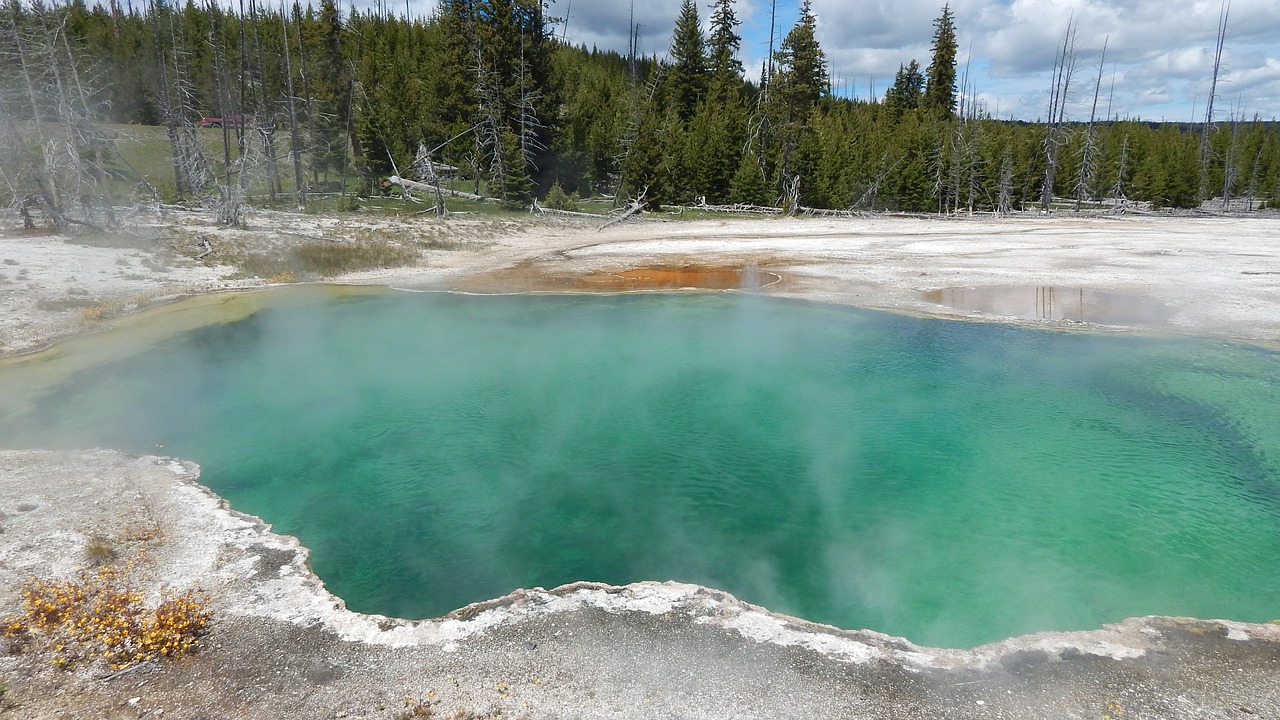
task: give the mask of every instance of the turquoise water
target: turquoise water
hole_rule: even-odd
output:
[[[872,628],[931,645],[968,646],[1034,630],[1089,628],[1137,614],[1169,614],[1265,621],[1280,615],[1280,355],[1223,342],[1073,334],[898,316],[825,305],[731,294],[479,297],[391,292],[339,300],[318,290],[308,301],[276,304],[240,322],[202,328],[166,341],[145,355],[76,373],[21,414],[0,419],[0,446],[105,447],[193,458],[210,488],[312,547],[315,572],[355,610],[418,618],[529,586],[672,579],[711,585],[772,609],[847,628]]]

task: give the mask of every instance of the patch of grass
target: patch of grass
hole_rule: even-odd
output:
[[[432,238],[418,243],[420,248],[431,250],[455,251],[464,250],[474,250],[480,248],[483,244],[472,241],[454,240],[439,238]]]
[[[299,246],[294,253],[306,271],[316,273],[326,277],[354,271],[405,266],[414,263],[419,257],[416,249],[399,244],[364,242],[353,243],[315,243]]]
[[[301,245],[281,254],[248,254],[238,261],[242,272],[245,276],[266,278],[270,282],[287,282],[301,278],[332,277],[347,273],[412,265],[419,260],[419,249],[410,245],[379,241],[359,241],[350,243],[318,242]]]
[[[85,546],[85,560],[92,568],[108,564],[116,558],[116,551],[114,546],[108,538],[100,535],[91,536]]]
[[[240,268],[240,274],[245,277],[269,278],[287,274],[291,275],[298,269],[287,256],[278,254],[256,253],[251,253],[238,257],[236,261]]]
[[[528,206],[511,207],[499,202],[492,202],[450,197],[445,199],[445,204],[450,214],[460,214],[500,218],[527,218],[529,214]],[[418,216],[434,206],[434,199],[426,193],[414,193],[422,202],[414,202],[406,200],[397,194],[383,197],[372,197],[364,199],[363,205],[366,209],[377,211],[385,215],[411,215]]]
[[[115,300],[117,301],[110,301],[96,302],[83,307],[81,315],[83,320],[89,323],[97,323],[115,316],[123,312],[126,305],[123,301]]]
[[[332,212],[351,212],[359,210],[362,205],[361,199],[353,193],[348,195],[308,198],[306,205],[305,213],[314,214]]]
[[[93,298],[75,295],[57,299],[43,299],[37,302],[37,307],[42,310],[56,312],[88,308],[100,304],[99,301]]]

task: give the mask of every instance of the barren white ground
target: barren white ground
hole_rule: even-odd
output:
[[[53,453],[4,451],[0,440],[0,614],[14,611],[16,586],[28,575],[72,576],[83,564],[83,548],[90,535],[121,535],[138,522],[155,521],[161,529],[136,580],[150,593],[162,586],[207,590],[219,622],[202,653],[122,678],[101,681],[93,669],[63,674],[27,656],[0,657],[1,715],[21,717],[280,717],[398,717],[404,696],[432,701],[440,715],[477,717],[1103,717],[1223,718],[1280,716],[1280,625],[1146,618],[1082,633],[1045,633],[964,651],[930,649],[868,631],[843,631],[773,614],[710,589],[648,582],[622,588],[586,585],[521,592],[435,620],[413,623],[351,613],[308,571],[304,547],[235,512],[197,485],[198,467],[175,458],[130,458],[113,452]],[[192,214],[138,226],[125,236],[106,239],[0,236],[0,353],[39,349],[58,337],[100,328],[131,309],[170,297],[263,285],[224,264],[196,262],[202,237],[218,248],[275,248],[312,240],[351,242],[373,235],[451,240],[453,249],[424,251],[420,266],[348,276],[341,281],[435,288],[514,285],[537,275],[568,276],[657,265],[750,265],[780,273],[784,281],[763,292],[919,313],[964,314],[922,300],[922,291],[964,286],[1081,287],[1147,297],[1170,308],[1169,331],[1280,345],[1280,219],[1112,218],[945,221],[898,218],[634,223],[596,232],[593,226],[548,222],[447,221],[266,215],[251,218],[249,229],[225,230]]]
[[[881,217],[841,220],[651,221],[617,225],[598,233],[591,224],[450,219],[403,220],[370,216],[338,218],[268,213],[252,217],[246,229],[221,229],[201,215],[171,213],[161,228],[151,221],[111,240],[0,235],[0,355],[23,352],[96,323],[94,304],[112,304],[107,314],[168,297],[263,285],[260,280],[240,277],[232,266],[197,261],[199,237],[211,241],[215,262],[227,249],[243,252],[314,241],[349,242],[381,236],[404,242],[442,238],[457,249],[426,250],[417,267],[365,272],[338,279],[344,282],[447,288],[474,277],[518,266],[553,273],[623,270],[657,264],[750,264],[784,273],[785,281],[767,292],[872,307],[945,315],[973,315],[924,301],[921,292],[956,287],[1076,287],[1137,295],[1162,303],[1171,310],[1167,330],[1268,343],[1280,343],[1280,215],[1243,218],[1130,216],[1081,218],[939,219]]]

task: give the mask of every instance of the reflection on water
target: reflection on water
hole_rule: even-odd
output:
[[[1032,320],[1063,320],[1105,325],[1156,326],[1164,324],[1172,314],[1168,307],[1149,298],[1112,292],[1083,288],[1044,286],[1031,287],[990,286],[973,288],[949,288],[924,292],[921,296],[923,300],[958,310]]]

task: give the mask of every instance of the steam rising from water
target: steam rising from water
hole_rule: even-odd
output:
[[[1086,628],[1131,615],[1154,613],[1270,620],[1280,613],[1280,433],[1271,415],[1280,404],[1280,362],[1274,353],[1215,343],[1086,336],[894,316],[820,305],[720,294],[619,297],[476,297],[394,294],[333,300],[318,296],[182,336],[146,356],[77,374],[23,416],[0,419],[4,445],[108,446],[194,458],[211,488],[313,547],[315,570],[353,609],[412,617],[433,615],[523,586],[675,579],[712,585],[776,610],[846,627],[868,627],[930,644],[965,646],[1033,630]]]

